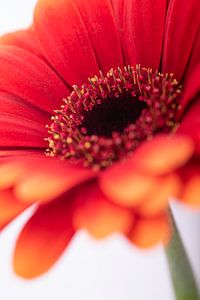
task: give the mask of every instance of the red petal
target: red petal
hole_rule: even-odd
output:
[[[15,250],[14,259],[14,268],[16,273],[21,276],[28,279],[38,276],[45,272],[53,265],[63,252],[69,243],[74,233],[71,223],[71,212],[69,202],[64,199],[58,201],[58,200],[46,205],[39,207],[39,208],[25,226],[22,231],[18,239]]]
[[[171,136],[169,135],[157,135],[153,140],[149,142],[145,142],[137,149],[133,155],[129,160],[129,167],[132,163],[132,168],[136,168],[145,173],[155,175],[160,175],[169,173],[180,167],[187,162],[192,155],[194,150],[194,146],[192,140],[186,135],[177,135],[179,134]]]
[[[163,72],[173,72],[178,80],[182,79],[185,69],[188,63],[195,40],[199,29],[200,19],[200,0],[175,0],[170,2],[168,12],[166,20],[166,29],[164,42],[163,61]]]
[[[188,61],[188,64],[185,76],[184,75],[184,80],[185,82],[189,81],[191,75],[196,66],[200,63],[200,54],[199,56],[200,50],[200,31],[199,29],[198,35],[195,40],[190,57]]]
[[[61,100],[67,95],[68,91],[66,87],[48,65],[34,55],[26,51],[16,47],[0,45],[0,89],[16,96],[23,99],[40,108],[52,113],[53,109],[57,108],[61,105]]]
[[[200,154],[200,97],[196,97],[198,98],[194,101],[194,104],[190,107],[188,111],[186,111],[182,121],[179,128],[178,127],[177,133],[180,133],[185,134],[189,136],[194,140],[195,147],[195,151],[199,156]]]
[[[28,203],[32,203],[36,201],[41,201],[43,202],[52,200],[60,195],[66,191],[95,176],[91,170],[85,168],[81,168],[74,166],[68,162],[50,158],[44,156],[41,158],[33,157],[25,161],[26,165],[26,173],[18,179],[17,184],[15,188],[15,193],[20,200]]]
[[[31,121],[45,125],[49,123],[49,121],[51,122],[50,114],[46,113],[46,112],[19,98],[4,92],[0,92],[0,112],[15,116],[17,116],[31,120]]]
[[[35,157],[44,157],[44,149],[38,149],[24,148],[24,149],[19,148],[15,147],[17,148],[6,148],[0,149],[0,159],[3,160],[1,159],[5,160],[5,158],[8,159],[8,158],[12,160],[13,159],[18,159],[20,157],[30,157],[28,158]]]
[[[119,66],[123,66],[123,61],[120,42],[118,31],[111,5],[109,0],[100,0],[102,1],[94,0],[74,0],[74,2],[78,8],[87,30],[93,48],[95,53],[96,59],[98,63],[99,69],[105,73],[111,69]]]
[[[31,147],[36,148],[40,147],[44,148],[47,147],[47,143],[44,140],[46,134],[46,130],[44,126],[23,118],[10,115],[6,114],[1,114],[0,123],[0,137],[1,135],[0,143],[0,147]]]
[[[0,37],[0,44],[15,46],[23,49],[26,50],[45,60],[44,56],[41,49],[40,50],[39,44],[36,37],[35,33],[32,28],[25,30],[21,30],[7,34],[4,35]]]
[[[119,32],[122,32],[123,28],[123,18],[124,4],[124,0],[110,0],[113,8],[114,13],[118,27]]]
[[[0,229],[2,229],[4,227],[19,214],[24,210],[26,209],[28,205],[19,201],[15,198],[12,190],[3,190],[5,191],[0,191]]]
[[[124,0],[124,23],[122,35],[125,37],[123,39],[125,48],[125,52],[128,56],[130,64],[140,63],[143,67],[150,67],[154,69],[158,69],[160,64],[161,55],[164,29],[165,17],[167,5],[166,0]],[[122,2],[118,1],[120,7]]]
[[[186,109],[188,104],[199,94],[200,90],[199,80],[200,76],[200,62],[193,71],[189,75],[186,82],[185,83],[183,93],[183,98],[181,103],[181,107],[180,114]]]
[[[130,240],[136,245],[141,248],[148,248],[160,242],[162,242],[166,245],[169,241],[170,237],[170,225],[167,216],[158,216],[158,217],[146,219],[138,219],[129,237]]]
[[[76,229],[82,228],[83,227],[87,229],[90,234],[97,238],[101,238],[106,236],[114,232],[121,231],[119,232],[127,233],[130,229],[134,220],[133,214],[127,209],[117,206],[110,202],[106,198],[101,191],[96,183],[92,183],[80,188],[74,199],[76,206],[73,216],[73,223]]]
[[[53,66],[66,81],[71,85],[75,84],[79,85],[87,81],[87,78],[97,74],[99,69],[97,64],[94,51],[81,15],[76,7],[74,2],[69,0],[40,0],[36,8],[35,15],[35,28],[43,49],[48,59]]]

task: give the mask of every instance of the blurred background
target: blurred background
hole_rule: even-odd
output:
[[[17,277],[13,272],[12,267],[12,254],[16,238],[24,223],[31,213],[30,209],[17,219],[2,232],[0,236],[0,295],[1,300],[28,300],[39,299],[60,300],[134,300],[174,300],[172,288],[164,252],[161,245],[147,251],[143,251],[138,249],[133,246],[121,236],[114,235],[107,239],[102,241],[95,241],[83,231],[77,234],[69,247],[59,261],[50,272],[32,281],[27,281]],[[200,212],[195,212],[181,205],[174,201],[171,205],[173,209],[178,226],[200,287]],[[26,27],[31,24],[32,16],[36,0],[0,0],[0,34]]]

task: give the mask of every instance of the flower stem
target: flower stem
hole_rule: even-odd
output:
[[[179,232],[176,225],[171,211],[170,210],[171,218],[172,222],[173,232],[172,238],[169,244],[165,249],[168,263],[172,281],[176,298],[176,300],[200,300],[200,298],[197,286],[193,272],[186,252],[183,245]]]

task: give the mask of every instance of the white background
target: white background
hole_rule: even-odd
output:
[[[0,299],[3,300],[43,300],[41,299],[58,300],[174,300],[172,289],[165,257],[163,250],[161,246],[155,248],[147,251],[142,251],[135,248],[126,241],[123,237],[115,235],[106,240],[98,242],[93,240],[84,232],[79,233],[54,268],[48,273],[37,279],[31,281],[27,281],[17,277],[12,270],[12,262],[11,260],[14,243],[22,225],[27,219],[29,212],[27,212],[14,222],[4,231],[0,234]],[[200,284],[200,214],[174,203],[173,206],[176,213],[176,218],[180,229],[193,266]],[[27,26],[31,23],[32,13],[36,0],[0,0],[0,35],[10,31]]]

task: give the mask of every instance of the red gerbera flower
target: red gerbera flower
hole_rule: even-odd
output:
[[[36,202],[35,212],[23,229],[18,239],[14,256],[14,266],[17,273],[27,278],[36,276],[48,270],[65,249],[77,229],[86,228],[94,237],[101,238],[115,231],[123,232],[134,244],[143,247],[148,247],[162,240],[166,242],[169,237],[169,227],[167,219],[167,208],[169,197],[174,196],[192,204],[199,205],[199,156],[200,152],[199,117],[200,106],[199,99],[200,4],[199,0],[100,0],[40,0],[35,11],[34,25],[31,29],[12,33],[1,38],[0,45],[0,131],[1,135],[0,200],[0,223],[2,228],[27,207]]]

